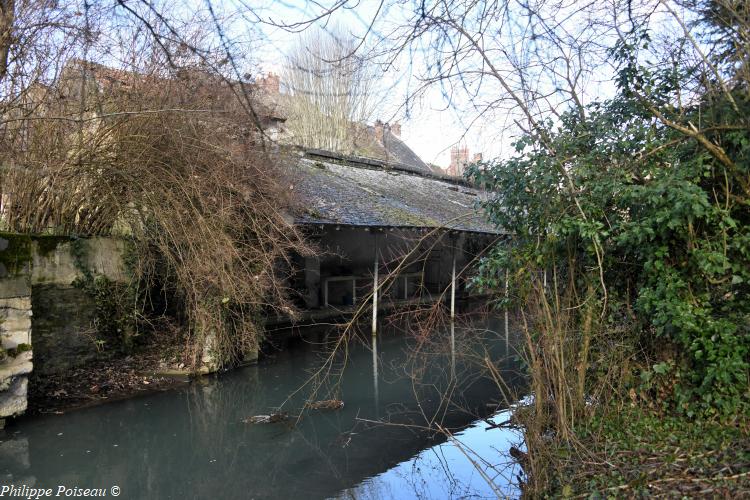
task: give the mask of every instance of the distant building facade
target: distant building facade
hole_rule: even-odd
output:
[[[462,176],[467,166],[471,163],[482,161],[482,153],[476,153],[472,158],[470,163],[469,159],[470,153],[468,147],[456,145],[451,148],[451,161],[449,167],[444,171],[447,175],[459,177]]]

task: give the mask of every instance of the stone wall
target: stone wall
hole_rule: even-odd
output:
[[[97,238],[58,241],[56,245],[44,241],[40,238],[35,238],[32,249],[31,282],[32,291],[31,303],[34,313],[31,326],[34,334],[33,346],[35,355],[34,373],[41,376],[63,372],[115,353],[120,347],[124,336],[97,327],[101,305],[82,284],[98,279],[106,278],[112,287],[129,282],[124,262],[125,242],[117,239]]]
[[[105,346],[100,342],[99,334],[95,331],[96,307],[91,298],[84,290],[74,287],[65,287],[52,284],[34,285],[31,302],[34,313],[32,324],[34,335],[33,347],[36,359],[34,370],[36,376],[61,373],[96,359]]]
[[[26,399],[28,383],[28,376],[32,369],[32,353],[29,349],[31,342],[31,313],[30,286],[28,286],[28,277],[20,276],[14,276],[13,283],[6,287],[0,282],[0,337],[2,344],[2,353],[0,361],[0,418],[22,413],[26,408]],[[27,287],[20,286],[25,280]]]
[[[97,358],[106,339],[96,338],[94,325],[97,315],[97,303],[81,284],[104,278],[109,283],[126,283],[128,278],[124,260],[126,243],[122,240],[102,238],[76,239],[47,236],[28,236],[0,232],[0,389],[0,420],[19,414],[26,410],[28,379],[32,369],[37,374],[59,373]]]

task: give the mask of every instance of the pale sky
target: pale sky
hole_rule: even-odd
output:
[[[424,161],[444,168],[448,166],[451,146],[468,146],[471,155],[481,152],[485,159],[507,158],[511,152],[511,144],[518,134],[515,120],[525,121],[496,78],[488,77],[484,61],[467,58],[457,73],[464,77],[466,67],[474,77],[474,82],[460,82],[452,96],[452,107],[446,108],[445,90],[433,85],[419,99],[410,101],[408,113],[404,106],[407,97],[420,83],[415,75],[410,74],[410,67],[417,73],[430,59],[419,54],[439,55],[430,47],[416,46],[377,80],[385,97],[370,122],[378,119],[389,122],[401,121],[402,138]],[[366,36],[370,47],[384,40],[390,25],[408,26],[409,1],[353,0],[211,0],[210,4],[231,44],[244,43],[250,54],[250,72],[263,75],[271,71],[281,75],[286,54],[298,40],[300,31],[310,26],[304,22],[316,17],[347,30],[355,37]],[[519,43],[535,29],[534,18],[511,15],[511,20],[500,30],[492,24],[482,24],[484,30],[478,37],[488,48],[499,72],[511,80],[516,79],[515,88],[521,86],[519,73],[503,65],[510,59],[525,67],[523,87],[538,90],[538,95],[523,97],[540,106],[539,115],[546,119],[567,109],[556,80],[567,68],[558,66],[560,53],[549,54],[547,60],[539,59],[533,49],[543,43]],[[560,7],[554,2],[549,18],[562,33],[577,40],[582,37],[602,53],[613,44],[611,10],[614,0],[599,2],[569,2]],[[613,94],[613,70],[610,57],[591,58],[591,46],[586,46],[586,59],[578,64],[587,70],[576,86],[584,103],[607,98]],[[186,15],[205,8],[204,0],[185,0]],[[320,16],[321,11],[332,4],[340,6],[329,16]],[[480,113],[474,106],[488,106],[492,113],[476,118]],[[370,31],[370,24],[377,11],[378,21]],[[610,31],[596,31],[600,25],[610,27]],[[594,10],[578,8],[584,3]],[[378,11],[381,4],[387,4],[384,10]],[[663,18],[655,24],[665,24]],[[663,25],[657,31],[666,32]]]
[[[481,91],[471,98],[459,97],[448,110],[440,87],[433,86],[416,101],[412,101],[407,115],[403,106],[407,95],[420,83],[409,73],[410,61],[397,60],[392,68],[380,78],[379,83],[386,97],[371,120],[400,121],[402,125],[402,138],[424,161],[444,168],[448,166],[451,147],[458,144],[468,146],[471,155],[480,152],[488,159],[508,156],[515,136],[514,118],[518,118],[517,108],[511,107],[501,111],[492,101],[505,93],[492,78],[483,80]],[[246,17],[240,20],[232,19],[232,31],[242,29],[255,30],[254,58],[262,73],[272,72],[281,73],[285,54],[295,43],[303,26],[293,25],[310,19],[320,13],[323,4],[328,5],[336,2],[301,0],[255,0],[252,5],[254,22]],[[529,78],[539,78],[534,83],[543,96],[537,101],[560,113],[568,104],[560,105],[561,99],[554,80],[564,68],[555,67],[559,58],[540,62],[533,53],[515,52],[519,47],[512,29],[527,29],[521,21],[502,37],[502,45],[490,49],[515,56],[528,57]],[[579,83],[580,97],[584,103],[609,97],[614,91],[613,77],[614,71],[607,57],[604,64],[590,60],[579,63],[588,70]],[[347,30],[356,37],[362,37],[370,27],[370,23],[381,4],[381,0],[361,0],[350,7],[338,9],[327,21]],[[602,39],[597,29],[597,12],[578,10],[574,1],[567,7],[570,11],[555,11],[563,20],[559,25],[562,31],[576,38],[580,26],[595,26],[587,35],[602,53],[614,43],[611,31]],[[404,24],[406,13],[397,1],[389,10],[379,12],[378,22],[366,38],[374,43],[386,36],[377,30],[387,30],[387,23]],[[222,6],[229,12],[234,5],[238,11],[247,10],[246,0],[223,0]],[[489,105],[494,113],[476,118],[479,112],[471,105],[475,103]],[[417,50],[411,54],[413,66],[418,67],[424,63]],[[600,15],[611,15],[607,2],[602,2]],[[287,30],[272,24],[286,23]],[[539,74],[534,74],[536,62],[541,69]],[[581,12],[582,20],[576,17]]]
[[[450,159],[450,148],[455,144],[468,145],[471,154],[482,152],[486,158],[499,155],[502,151],[499,128],[486,124],[475,124],[467,133],[465,125],[461,123],[461,113],[451,109],[446,109],[438,89],[432,90],[419,101],[413,104],[408,117],[404,113],[403,105],[406,94],[408,77],[403,68],[396,68],[383,75],[380,83],[386,97],[373,118],[391,122],[398,121],[402,122],[402,138],[425,162],[432,163],[444,168],[448,166]],[[266,25],[263,29],[263,56],[257,59],[261,72],[281,72],[285,52],[293,46],[298,36],[294,32]],[[289,24],[309,18],[314,13],[306,7],[310,4],[303,0],[291,0],[284,2],[265,0],[253,8],[265,19],[284,22]],[[380,2],[376,0],[361,0],[354,9],[342,9],[331,19],[358,37],[367,32],[368,25]],[[396,12],[381,12],[381,16],[398,16]],[[371,33],[376,38],[379,33]]]

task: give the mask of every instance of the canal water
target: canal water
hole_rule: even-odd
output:
[[[124,499],[238,498],[488,498],[518,496],[517,477],[521,471],[506,454],[512,444],[520,447],[521,437],[514,431],[492,427],[488,422],[502,422],[510,418],[505,399],[482,366],[491,363],[511,389],[523,391],[513,352],[513,339],[505,339],[500,322],[486,320],[455,328],[455,351],[450,353],[450,330],[435,332],[421,341],[393,326],[378,334],[376,376],[373,370],[372,343],[352,338],[331,357],[324,342],[303,341],[255,365],[204,379],[181,388],[58,415],[24,418],[0,432],[0,483],[42,488],[104,488],[110,498],[113,485]],[[344,401],[343,409],[301,411],[313,387],[318,387],[314,400],[337,399]],[[288,421],[262,424],[245,423],[248,417],[276,412],[280,406],[289,415]]]

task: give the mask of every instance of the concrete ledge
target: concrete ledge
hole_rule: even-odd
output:
[[[24,344],[31,345],[31,337],[30,333],[27,329],[26,331],[16,331],[5,333],[4,331],[0,336],[0,343],[3,349],[13,349],[17,348],[20,344]]]
[[[31,315],[31,300],[29,296],[18,296],[20,297],[4,298],[0,299],[0,314],[2,314],[2,310],[9,310],[8,313],[15,310],[19,311],[23,311],[24,314]]]
[[[53,250],[44,253],[39,250],[39,242],[34,242],[32,254],[31,284],[47,284],[70,285],[77,279],[83,277],[74,249],[74,245],[83,245],[83,265],[95,274],[104,276],[113,281],[124,282],[128,279],[127,274],[122,256],[125,251],[125,241],[111,238],[89,238],[72,241],[59,242]]]
[[[2,322],[0,324],[0,331],[4,333],[6,332],[25,331],[29,331],[31,327],[31,317],[27,314],[20,315],[14,314],[2,318]]]

